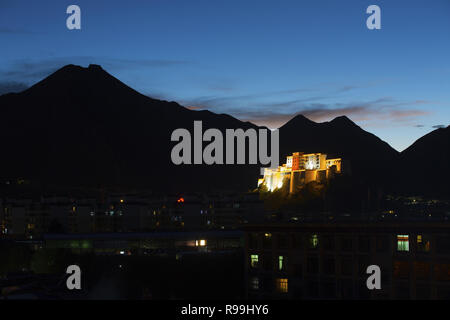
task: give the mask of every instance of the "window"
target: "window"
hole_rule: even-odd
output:
[[[394,278],[399,279],[409,279],[410,275],[410,269],[409,262],[407,261],[394,261],[394,267],[393,272]]]
[[[277,279],[276,280],[276,287],[278,292],[283,293],[287,293],[288,291],[288,279],[283,278],[279,278]]]
[[[429,262],[415,261],[414,263],[413,261],[414,270],[415,276],[416,274],[416,279],[421,280],[425,280],[429,279],[430,274],[431,266]]]
[[[307,272],[310,274],[318,274],[319,272],[319,261],[317,256],[308,256],[307,261]]]
[[[371,265],[370,260],[368,255],[359,255],[358,257],[357,255],[358,267],[358,271],[361,276],[365,276],[366,274],[367,266]]]
[[[450,281],[450,264],[438,263],[434,265],[434,276],[435,280],[440,281]]]
[[[196,246],[206,246],[206,240],[202,240],[204,239],[200,240],[196,240],[196,243],[195,241]]]
[[[302,264],[295,264],[294,267],[294,275],[297,277],[301,278],[302,276],[303,267]]]
[[[322,237],[321,242],[323,248],[328,251],[333,251],[334,249],[334,245],[335,243],[334,238],[333,236],[329,236],[327,235]]]
[[[272,244],[272,234],[270,233],[265,233],[264,235],[263,244],[264,248],[269,249],[267,248],[271,248]]]
[[[388,251],[389,245],[388,237],[384,236],[377,236],[376,239],[376,251],[380,253]]]
[[[252,254],[250,258],[251,266],[252,268],[256,268],[258,266],[259,258],[257,254]]]
[[[278,237],[278,248],[287,248],[288,246],[288,240],[286,235],[284,234],[279,234]]]
[[[250,285],[252,290],[259,290],[259,279],[258,277],[255,277],[251,278],[251,280]]]
[[[438,236],[436,240],[436,249],[437,253],[442,254],[448,254],[450,251],[450,237],[448,236]]]
[[[370,238],[367,236],[359,236],[358,241],[358,248],[359,252],[369,252],[370,250]]]
[[[284,268],[284,258],[283,256],[279,256],[278,263],[278,268],[281,272]]]
[[[346,256],[342,258],[341,263],[341,271],[342,275],[344,275],[349,276],[353,274],[353,270],[354,266],[352,257],[350,256]]]
[[[425,235],[417,235],[417,251],[420,252],[429,252],[430,250],[430,239]]]
[[[257,234],[249,234],[249,248],[253,249],[257,249],[258,247],[258,238]]]
[[[270,271],[268,270],[273,270],[274,265],[272,257],[273,256],[269,253],[270,254],[264,254],[262,261],[263,262],[263,266],[264,270]]]
[[[341,250],[345,252],[351,252],[353,249],[353,242],[351,238],[342,238],[341,241]]]
[[[292,240],[293,246],[295,249],[299,249],[302,248],[302,235],[300,234],[293,234],[292,236]]]
[[[319,242],[318,235],[316,234],[314,234],[310,236],[309,243],[310,249],[316,249],[318,246]]]
[[[329,275],[331,275],[335,273],[335,262],[334,257],[330,256],[331,257],[326,257],[323,261],[323,273]]]
[[[409,236],[407,235],[397,235],[397,251],[408,252],[409,250]]]

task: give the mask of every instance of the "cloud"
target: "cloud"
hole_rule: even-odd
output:
[[[186,105],[195,106],[199,108],[211,110],[220,110],[220,112],[234,112],[242,109],[244,105],[248,108],[263,108],[267,109],[278,108],[291,108],[306,102],[316,101],[331,98],[328,96],[316,96],[286,100],[279,100],[272,102],[261,102],[261,100],[265,101],[276,96],[285,95],[298,92],[306,89],[298,89],[294,90],[274,91],[265,93],[240,95],[221,97],[214,96],[200,97],[193,99],[184,100],[180,101],[181,104]]]
[[[110,58],[100,58],[96,57],[95,60],[103,61],[103,65],[109,65],[114,68],[121,68],[138,67],[136,68],[149,67],[153,68],[156,67],[170,67],[174,66],[187,65],[192,63],[192,62],[184,60],[157,59],[151,59],[133,60]]]
[[[187,106],[186,108],[190,110],[203,110],[204,108],[200,106]]]
[[[342,92],[346,92],[356,89],[361,88],[361,86],[348,85],[346,86],[341,87],[338,91]]]
[[[78,56],[74,56],[72,57],[58,57],[50,59],[36,60],[27,60],[23,59],[15,60],[6,68],[4,67],[0,72],[0,76],[9,80],[10,81],[17,81],[34,82],[43,78],[54,72],[60,68],[68,64],[77,64],[86,66],[90,64],[100,64],[108,70],[114,70],[148,68],[163,68],[172,67],[190,64],[192,62],[181,60],[157,59],[145,59],[139,60],[121,59],[106,57]]]
[[[418,124],[416,125],[413,126],[417,128],[421,128],[425,127],[425,126],[421,124]]]
[[[257,119],[263,121],[266,113],[272,117],[278,117],[281,121],[304,109],[313,109],[304,111],[310,113],[312,117],[321,118],[327,118],[331,112],[325,103],[319,104],[307,104],[313,102],[319,102],[342,99],[342,96],[353,90],[366,88],[375,86],[379,83],[371,82],[370,83],[352,84],[345,85],[334,83],[322,83],[304,87],[281,90],[267,91],[262,92],[237,95],[219,95],[203,96],[189,99],[179,100],[182,105],[194,106],[198,109],[207,109],[216,112],[223,112],[236,115],[240,114],[247,119]],[[344,103],[334,103],[333,108],[338,108],[345,107]],[[320,110],[314,110],[317,106],[321,106]],[[271,109],[284,109],[281,111],[274,111]],[[389,98],[382,98],[386,100],[393,100]],[[242,112],[243,109],[247,111]],[[419,103],[419,101],[413,103]]]
[[[20,92],[26,90],[28,87],[28,85],[24,83],[18,82],[0,82],[0,95],[7,93],[16,92]]]
[[[232,114],[242,120],[249,121],[259,125],[264,125],[272,128],[276,128],[281,126],[296,115],[301,114],[314,121],[319,122],[328,121],[338,116],[346,115],[354,121],[367,122],[380,122],[393,121],[401,124],[405,124],[418,117],[430,114],[425,110],[412,108],[413,105],[418,105],[428,103],[423,100],[419,100],[407,102],[399,102],[389,97],[384,97],[371,101],[365,102],[343,103],[326,104],[324,103],[303,103],[298,105],[297,111],[293,112],[286,111],[274,108],[266,108],[247,110],[233,110]],[[276,105],[282,105],[281,102]]]
[[[432,128],[437,129],[442,128],[446,128],[446,126],[441,124],[439,125],[433,125]]]

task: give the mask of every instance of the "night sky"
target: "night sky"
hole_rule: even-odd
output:
[[[315,121],[327,121],[344,113],[363,128],[375,134],[400,151],[437,126],[450,125],[450,0],[343,1],[329,0],[294,1],[202,0],[151,0],[103,1],[99,0],[41,1],[0,0],[0,93],[24,89],[64,65],[70,63],[85,66],[91,63],[100,64],[107,71],[137,90],[152,97],[176,101],[193,109],[207,109],[219,113],[228,113],[238,118],[274,128],[283,124],[295,114],[300,113]],[[366,26],[366,7],[374,3],[381,7],[381,30],[368,30]],[[72,4],[81,6],[81,30],[66,29],[66,8]]]

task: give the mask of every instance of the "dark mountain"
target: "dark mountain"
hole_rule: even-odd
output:
[[[259,165],[173,165],[170,157],[171,149],[176,143],[170,141],[171,133],[178,128],[186,128],[193,134],[193,120],[203,120],[203,131],[209,128],[217,128],[223,131],[227,128],[258,128],[253,124],[240,121],[228,115],[215,114],[208,111],[193,111],[185,108],[176,103],[153,99],[139,93],[107,73],[99,66],[91,65],[87,68],[71,65],[67,65],[23,92],[0,96],[2,155],[0,159],[0,177],[24,177],[52,186],[76,186],[138,188],[179,191],[188,190],[245,190],[255,187],[259,172]],[[280,128],[280,163],[285,162],[285,156],[296,151],[327,153],[331,156],[341,156],[350,166],[352,174],[364,180],[377,181],[387,176],[385,169],[399,155],[389,145],[373,135],[363,130],[346,117],[339,117],[329,122],[316,123],[302,116],[297,116]]]
[[[283,158],[294,151],[302,151],[308,153],[318,152],[325,153],[330,157],[339,157],[343,158],[344,164],[344,170],[351,171],[352,175],[370,184],[374,184],[387,183],[389,175],[391,164],[397,161],[399,153],[383,141],[374,135],[362,129],[345,116],[338,117],[329,122],[317,123],[310,120],[299,114],[280,128],[280,152]]]
[[[140,188],[186,190],[213,188],[235,188],[239,190],[255,185],[259,170],[257,166],[238,166],[172,165],[170,152],[175,143],[170,140],[172,131],[178,128],[185,128],[193,132],[193,120],[202,120],[204,131],[208,128],[248,128],[257,126],[242,122],[228,115],[219,115],[206,111],[191,111],[174,102],[156,100],[143,95],[130,88],[103,70],[100,66],[92,65],[87,68],[72,65],[68,65],[21,93],[2,95],[0,99],[0,108],[3,122],[0,129],[3,145],[3,156],[0,161],[0,177],[27,177],[50,185],[77,186],[120,186],[126,188]]]
[[[450,194],[450,173],[449,169],[450,163],[450,125],[446,128],[440,128],[435,130],[420,138],[401,153],[399,167],[400,176],[399,180],[402,184],[401,188],[411,194],[442,196],[448,197]]]

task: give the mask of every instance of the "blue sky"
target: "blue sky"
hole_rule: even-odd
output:
[[[176,101],[193,109],[207,109],[219,113],[228,113],[240,119],[275,128],[299,113],[320,122],[345,114],[363,128],[375,134],[400,151],[437,126],[450,125],[450,0],[338,1],[333,0],[287,1],[150,0],[106,1],[101,0],[41,1],[0,0],[0,92],[22,89],[43,78],[51,72],[68,63],[84,65],[95,63],[137,90],[152,97]],[[66,25],[66,9],[71,3],[81,7],[81,30],[67,30]],[[366,26],[366,9],[371,3],[381,7],[381,30],[368,30]]]

